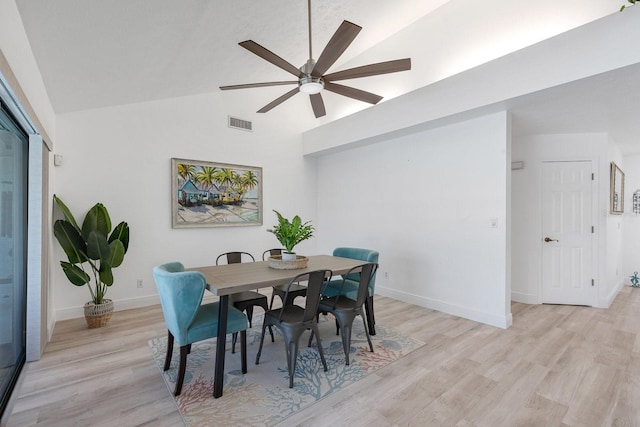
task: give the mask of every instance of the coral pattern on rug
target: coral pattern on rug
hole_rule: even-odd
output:
[[[279,422],[294,413],[335,391],[351,384],[422,346],[423,342],[402,335],[391,329],[376,324],[376,335],[371,337],[375,351],[370,353],[362,322],[357,318],[353,326],[350,356],[350,365],[346,367],[341,338],[336,335],[334,319],[330,316],[321,316],[319,327],[328,370],[324,372],[317,350],[315,338],[311,348],[307,347],[309,331],[301,336],[293,389],[288,389],[288,372],[283,338],[274,327],[275,340],[273,344],[267,332],[259,365],[255,365],[255,358],[259,344],[262,315],[257,315],[253,321],[254,327],[247,332],[248,373],[241,374],[239,343],[236,354],[231,353],[230,335],[227,342],[225,364],[224,393],[220,399],[214,399],[212,395],[215,352],[215,339],[194,343],[187,359],[187,370],[181,394],[175,399],[186,426],[268,426]],[[166,373],[162,371],[166,349],[166,336],[149,341],[153,355],[171,393],[174,389],[180,350],[175,346],[170,368]]]

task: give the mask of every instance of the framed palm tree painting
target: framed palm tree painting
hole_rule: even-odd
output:
[[[256,167],[173,158],[171,162],[172,174],[172,228],[201,227],[249,226],[262,225],[263,220],[262,209],[262,168]]]

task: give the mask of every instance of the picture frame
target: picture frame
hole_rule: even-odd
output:
[[[610,183],[610,214],[623,214],[624,210],[624,172],[613,162],[611,162]]]
[[[260,167],[176,158],[171,158],[172,194],[171,198],[172,220],[172,228],[248,226],[259,226],[263,224],[262,192],[263,173]]]

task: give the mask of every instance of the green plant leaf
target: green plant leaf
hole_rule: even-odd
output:
[[[89,235],[92,231],[97,231],[107,237],[111,231],[111,221],[107,209],[100,203],[96,203],[89,211],[85,217],[82,225],[82,229],[81,233],[83,238],[88,241]]]
[[[87,243],[87,254],[90,259],[95,260],[99,260],[103,262],[108,260],[110,256],[110,248],[105,236],[105,235],[97,231],[91,231],[88,236]]]
[[[113,284],[114,280],[111,266],[107,263],[102,263],[101,266],[99,274],[100,281],[106,285],[106,286],[110,286]]]
[[[274,210],[278,219],[278,223],[271,231],[285,248],[287,252],[293,252],[293,248],[302,241],[312,237],[314,229],[309,221],[302,223],[302,221],[298,215],[294,216],[292,222],[282,216],[278,211]]]
[[[90,282],[90,276],[86,273],[79,267],[75,265],[65,261],[61,261],[60,263],[65,274],[71,283],[77,286],[82,286]]]
[[[124,245],[121,241],[116,239],[109,244],[110,250],[110,257],[108,260],[108,264],[113,268],[120,266],[123,261],[125,253]]]
[[[116,239],[122,242],[124,249],[124,253],[126,253],[128,249],[129,239],[129,227],[127,223],[123,221],[117,225],[107,241],[111,244]],[[112,266],[116,266],[112,264]]]
[[[61,199],[59,198],[54,194],[53,198],[56,203],[62,212],[66,221],[67,221],[80,233],[80,229],[74,217],[71,213],[67,206],[63,203]]]
[[[74,264],[85,262],[87,258],[86,255],[87,250],[85,241],[82,238],[77,229],[68,221],[60,219],[54,223],[54,234],[68,258],[69,262]]]

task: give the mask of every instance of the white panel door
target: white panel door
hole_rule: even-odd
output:
[[[593,188],[592,165],[591,161],[569,161],[565,162],[542,162],[542,234],[541,238],[542,252],[542,303],[581,305],[595,306],[595,289],[592,260],[593,244],[592,194]]]

